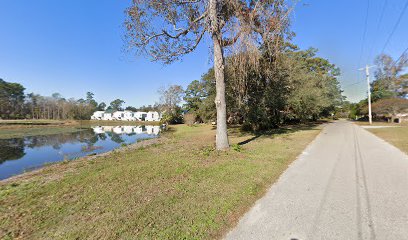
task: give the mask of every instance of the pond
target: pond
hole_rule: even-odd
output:
[[[73,160],[80,157],[106,152],[122,146],[126,144],[131,144],[143,139],[156,138],[161,130],[160,126],[98,126],[85,129],[80,129],[76,132],[50,135],[32,136],[22,138],[4,139],[0,139],[0,180],[34,169],[39,168],[49,163],[67,160]]]

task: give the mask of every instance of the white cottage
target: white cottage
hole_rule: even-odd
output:
[[[160,114],[157,112],[149,111],[147,114],[147,116],[145,120],[146,121],[160,121],[161,119],[161,114]]]
[[[134,112],[125,110],[124,112],[124,116],[122,120],[129,121],[135,121],[137,120],[135,116],[135,113]]]
[[[95,111],[91,117],[91,120],[110,120],[129,121],[160,121],[162,117],[163,116],[159,113],[155,111],[143,112],[121,111],[114,111],[110,109],[106,111]]]
[[[135,117],[137,121],[145,121],[145,120],[147,116],[147,112],[136,112],[134,113],[134,117]]]
[[[91,115],[91,120],[102,120],[104,115],[104,111],[98,111],[94,112],[92,116]]]
[[[110,109],[108,110],[106,110],[103,114],[103,116],[101,120],[114,120],[113,115],[113,113],[114,111]]]
[[[125,120],[124,117],[124,113],[125,115],[124,111],[115,111],[117,112],[113,112],[112,116],[114,120]]]

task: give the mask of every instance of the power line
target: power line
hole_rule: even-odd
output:
[[[348,88],[348,87],[363,83],[365,83],[363,81],[359,81],[354,83],[348,84],[342,87],[344,90],[344,88]]]
[[[359,60],[359,66],[361,63],[362,57],[364,50],[366,36],[368,24],[368,18],[369,12],[370,2],[371,1],[367,0],[367,4],[366,11],[365,21],[363,35],[361,49]]]
[[[382,24],[381,24],[383,20],[385,12],[386,9],[388,4],[388,0],[385,0],[383,5],[382,8],[382,12],[381,10],[379,21],[378,21],[375,33],[375,36],[377,36],[379,31]],[[371,57],[373,53],[374,48],[377,42],[378,37],[374,37],[374,42],[371,47],[369,51],[369,53],[367,61],[368,62]]]
[[[388,45],[391,39],[399,25],[405,12],[408,7],[408,0],[407,0],[400,15],[399,16],[399,17],[395,25],[394,25],[393,29],[386,42],[382,49],[381,53],[383,53],[386,48]]]
[[[402,59],[403,56],[408,52],[408,48],[406,48],[402,54],[400,56],[395,62],[395,64]]]
[[[390,67],[392,68],[396,66],[398,62],[402,59],[405,54],[408,53],[408,49],[407,47],[396,61],[394,61],[393,65]]]

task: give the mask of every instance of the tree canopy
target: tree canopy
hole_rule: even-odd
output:
[[[227,116],[225,72],[225,57],[228,52],[235,57],[242,56],[236,63],[243,74],[249,66],[256,67],[259,60],[261,47],[270,54],[276,53],[288,33],[288,16],[290,11],[285,0],[252,1],[234,0],[163,0],[135,0],[127,10],[127,17],[125,24],[127,32],[126,37],[129,48],[135,48],[137,52],[150,56],[152,60],[170,63],[195,50],[204,37],[208,36],[212,42],[212,51],[214,59],[215,95],[216,120],[217,124],[216,135],[216,149],[227,149],[229,145],[227,130]]]
[[[112,109],[116,111],[120,111],[123,110],[122,105],[126,102],[120,99],[116,99],[114,100],[110,103],[111,110]]]
[[[22,112],[24,104],[25,96],[24,92],[25,88],[20,84],[7,82],[0,78],[0,118],[17,118],[21,117]]]
[[[226,92],[228,123],[242,124],[249,129],[254,130],[268,129],[289,122],[297,122],[313,120],[323,116],[328,116],[335,113],[344,100],[339,86],[338,77],[340,73],[339,69],[327,60],[316,56],[317,50],[312,48],[302,52],[291,46],[284,51],[277,60],[271,62],[270,56],[266,54],[262,57],[258,67],[250,69],[244,77],[240,76],[232,59],[228,58],[226,66]],[[214,101],[215,95],[215,81],[214,72],[212,68],[204,75],[200,81],[195,80],[188,87],[185,94],[185,111],[195,113],[198,119],[205,121],[214,121],[215,115]]]

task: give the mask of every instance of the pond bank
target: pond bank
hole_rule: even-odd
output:
[[[174,126],[161,138],[152,142],[146,141],[144,146],[126,148],[93,158],[89,157],[76,161],[71,161],[44,168],[41,173],[31,173],[0,183],[0,238],[24,238],[28,239],[43,238],[57,239],[76,238],[124,239],[128,238],[155,239],[210,239],[219,238],[236,223],[237,219],[253,204],[315,137],[321,130],[315,126],[294,126],[290,129],[282,128],[265,134],[255,135],[241,132],[238,128],[230,129],[231,151],[219,152],[214,150],[215,132],[213,126],[205,125],[191,127],[180,125]]]
[[[146,126],[101,126],[77,129],[70,131],[65,131],[71,128],[62,128],[62,131],[58,131],[52,134],[44,134],[44,131],[37,131],[39,134],[31,136],[27,134],[27,136],[16,138],[0,139],[0,180],[54,163],[56,162],[74,160],[89,155],[94,155],[110,151],[146,139],[156,138],[161,130],[161,126]],[[49,130],[49,128],[43,130]]]
[[[34,169],[12,177],[0,180],[0,186],[6,184],[10,182],[23,181],[23,182],[28,181],[32,178],[36,177],[40,177],[46,179],[55,179],[55,177],[47,176],[51,173],[55,174],[55,171],[58,171],[58,174],[62,177],[64,173],[72,171],[77,166],[83,164],[80,162],[94,160],[103,157],[107,157],[115,152],[120,152],[139,149],[139,148],[143,148],[151,145],[160,143],[163,137],[158,137],[160,138],[144,139],[137,142],[127,145],[105,152],[97,154],[92,154],[73,160],[65,160],[62,162],[53,162],[46,165],[40,168]],[[68,161],[70,165],[68,167]]]
[[[92,126],[122,126],[145,125],[153,125],[157,126],[161,124],[158,122],[148,122],[126,121],[90,121],[86,120],[80,121],[66,120],[68,121],[50,120],[0,120],[0,139],[18,138],[30,136],[43,135],[48,135],[66,133],[70,133],[78,131],[82,129],[91,127]]]

